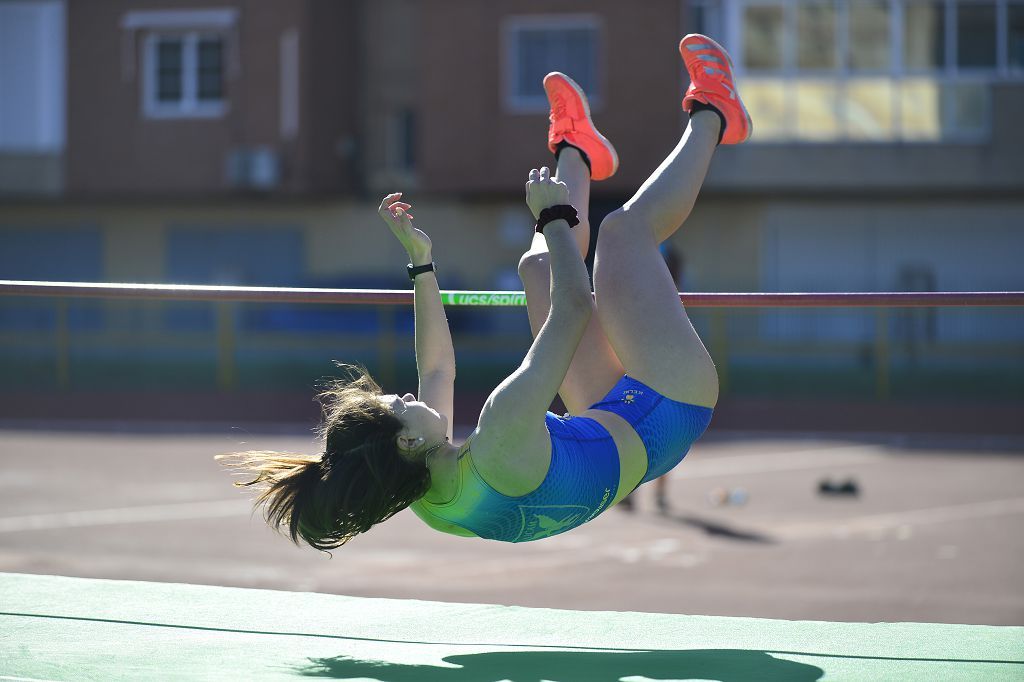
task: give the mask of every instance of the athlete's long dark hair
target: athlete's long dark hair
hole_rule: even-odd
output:
[[[229,467],[256,476],[251,481],[235,482],[236,486],[254,486],[261,491],[255,502],[257,506],[263,505],[266,522],[298,544],[300,538],[314,548],[325,551],[339,547],[376,524],[386,520],[424,495],[430,486],[429,472],[423,463],[409,461],[398,454],[397,437],[403,424],[378,398],[383,391],[361,366],[338,365],[348,376],[330,382],[319,395],[324,417],[318,433],[323,444],[323,452],[316,456],[266,451],[249,451],[216,456]]]

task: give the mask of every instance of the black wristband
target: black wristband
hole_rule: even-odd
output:
[[[556,205],[542,210],[539,215],[535,228],[536,233],[542,233],[545,226],[554,220],[565,219],[571,229],[580,223],[577,210],[573,206],[566,204],[561,205]]]
[[[437,272],[433,261],[427,264],[418,266],[411,265],[411,263],[407,265],[407,271],[410,280],[414,280],[417,275],[427,272]]]

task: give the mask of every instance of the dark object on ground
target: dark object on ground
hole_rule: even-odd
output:
[[[859,486],[854,479],[848,479],[843,482],[835,482],[830,479],[824,479],[819,482],[818,491],[820,495],[833,496],[859,496],[860,492]]]

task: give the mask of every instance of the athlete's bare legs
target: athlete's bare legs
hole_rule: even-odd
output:
[[[597,315],[592,315],[560,390],[560,397],[571,414],[578,414],[604,397],[625,372],[607,339]],[[530,248],[519,261],[519,272],[526,293],[528,314],[532,331],[535,336],[546,319],[550,306],[550,271],[547,248],[543,235],[535,234]],[[557,168],[557,178],[568,185],[571,204],[576,208],[581,222],[572,230],[583,259],[587,255],[590,239],[589,207],[590,173],[576,148],[566,148],[560,153]]]
[[[657,247],[678,228],[689,214],[705,177],[717,144],[721,123],[717,115],[709,111],[697,111],[693,116],[679,143],[630,200],[602,222],[598,240],[594,276],[598,319],[615,353],[629,375],[674,400],[711,407],[717,403],[718,381],[714,364],[688,318],[666,264]]]

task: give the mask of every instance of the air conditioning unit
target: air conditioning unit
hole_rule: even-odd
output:
[[[277,188],[281,180],[281,168],[280,157],[277,151],[268,145],[237,147],[228,152],[225,165],[227,182],[230,187],[237,189],[243,189],[263,191],[269,191]]]

